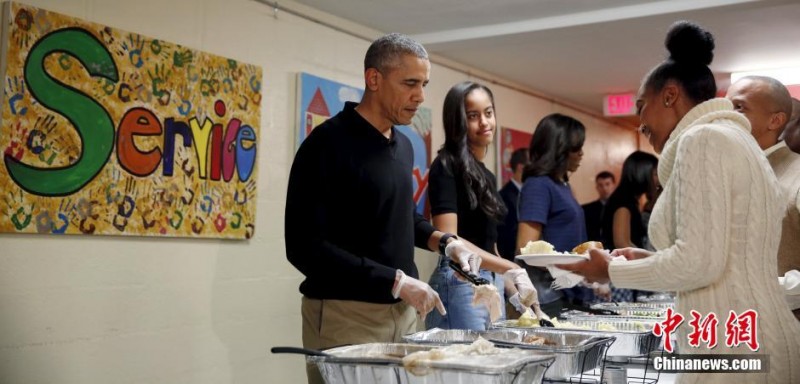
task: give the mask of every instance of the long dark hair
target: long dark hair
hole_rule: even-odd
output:
[[[696,104],[712,99],[716,96],[716,82],[712,73],[708,66],[712,62],[715,45],[713,35],[698,25],[688,21],[678,21],[671,26],[665,41],[665,45],[671,55],[666,60],[651,70],[644,83],[646,89],[656,92],[660,92],[669,80],[677,81],[691,100]]]
[[[529,146],[530,156],[530,162],[523,175],[523,180],[529,177],[542,176],[548,176],[560,183],[562,177],[567,178],[568,159],[570,152],[580,151],[585,141],[585,127],[581,122],[569,116],[555,113],[543,118],[538,124],[535,130]]]
[[[632,199],[636,199],[643,194],[648,193],[653,193],[656,187],[653,180],[653,172],[657,167],[658,163],[658,159],[652,154],[640,151],[636,151],[627,157],[623,164],[622,171],[619,184],[609,199],[609,201],[627,201]]]
[[[487,92],[494,108],[494,99],[491,90],[486,86],[469,81],[465,81],[454,85],[446,95],[443,107],[443,123],[445,134],[445,143],[437,153],[445,169],[452,168],[457,175],[461,175],[466,186],[468,203],[471,209],[478,207],[490,218],[501,220],[507,212],[505,205],[498,199],[493,185],[470,150],[467,135],[468,129],[465,102],[468,95],[475,90],[482,90]]]

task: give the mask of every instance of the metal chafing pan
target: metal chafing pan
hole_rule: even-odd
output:
[[[670,292],[660,292],[649,295],[645,296],[640,296],[637,298],[637,302],[659,303],[662,302],[675,302],[675,297],[674,293]]]
[[[659,348],[662,339],[652,334],[652,325],[659,320],[652,318],[635,318],[619,316],[586,316],[584,317],[574,317],[567,320],[561,321],[562,326],[558,328],[538,328],[518,327],[516,320],[508,320],[495,323],[493,327],[500,328],[520,329],[527,330],[534,329],[540,332],[546,332],[552,330],[568,330],[586,333],[593,336],[601,335],[612,336],[616,339],[607,352],[607,357],[632,357],[645,355]],[[562,327],[566,321],[574,326],[569,328]],[[613,327],[614,330],[603,330],[608,326]]]
[[[615,323],[614,328],[634,331],[641,330],[645,330],[650,331],[655,323],[662,321],[664,319],[655,317],[643,316],[627,316],[605,315],[576,315],[571,317],[566,321],[574,323],[576,320],[581,321],[587,321],[601,323],[601,324],[610,322]]]
[[[430,344],[448,344],[471,343],[479,337],[483,337],[499,346],[512,347],[555,354],[555,360],[543,377],[547,379],[565,379],[595,369],[602,363],[603,355],[609,345],[614,342],[614,337],[583,332],[549,328],[531,328],[529,329],[496,329],[480,332],[468,330],[452,330],[434,329],[405,336],[404,340],[415,343]],[[531,335],[542,337],[553,345],[532,345],[522,341]],[[549,332],[540,332],[541,329],[547,329]]]
[[[637,303],[622,302],[618,303],[598,303],[591,305],[591,308],[597,310],[606,310],[614,312],[622,316],[643,317],[663,318],[667,308],[674,308],[674,303]]]
[[[431,350],[439,347],[431,345],[388,343],[371,343],[333,348],[323,351],[328,356],[308,356],[307,360],[317,365],[324,379],[327,384],[351,383],[426,384],[516,384],[541,383],[545,371],[556,357],[533,350],[504,349],[499,354],[487,355],[467,355],[436,361],[425,362],[425,372],[417,375],[404,368],[402,358],[411,353]]]
[[[475,341],[485,333],[485,331],[480,331],[457,329],[446,329],[434,328],[429,330],[411,334],[401,337],[404,341],[413,343],[422,344],[446,345],[453,344],[468,344]]]

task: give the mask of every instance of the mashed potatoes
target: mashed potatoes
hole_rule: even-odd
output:
[[[417,376],[421,376],[430,373],[431,365],[436,362],[455,361],[463,360],[465,356],[477,356],[494,355],[508,353],[515,353],[515,350],[509,349],[503,349],[495,347],[492,343],[480,337],[470,345],[457,344],[425,351],[420,351],[412,353],[403,357],[402,362],[405,369]]]
[[[526,246],[520,249],[521,254],[553,254],[557,253],[555,250],[553,245],[545,241],[540,240],[538,241],[529,241]]]

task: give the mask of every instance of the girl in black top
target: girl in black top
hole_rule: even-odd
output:
[[[619,185],[611,195],[605,209],[602,221],[603,244],[610,249],[619,249],[629,247],[643,248],[647,242],[647,234],[642,218],[642,207],[641,200],[644,195],[650,196],[654,195],[656,187],[652,173],[657,169],[658,159],[653,155],[645,152],[637,151],[629,155],[624,162]],[[612,289],[612,300],[619,302],[633,302],[633,291],[625,289]]]
[[[482,258],[480,275],[496,284],[502,299],[504,283],[500,276],[491,272],[504,273],[509,281],[509,289],[519,291],[523,304],[529,306],[536,301],[536,292],[525,271],[516,264],[496,255],[497,225],[507,212],[498,194],[494,174],[484,165],[483,160],[492,142],[496,128],[493,95],[487,87],[471,82],[462,82],[452,87],[446,96],[443,110],[445,137],[445,143],[432,163],[429,180],[429,196],[434,227],[441,231],[457,234],[460,239],[467,241]],[[469,283],[459,280],[448,266],[446,257],[442,257],[429,283],[438,293],[448,312],[445,316],[432,312],[426,317],[426,327],[485,330],[489,321],[489,311],[484,305],[472,305],[473,288]]]

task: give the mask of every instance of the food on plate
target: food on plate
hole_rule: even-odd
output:
[[[473,306],[482,304],[486,306],[489,311],[490,317],[490,321],[493,322],[500,318],[502,301],[497,289],[497,287],[492,284],[474,285],[474,294],[472,302]]]
[[[405,369],[417,376],[425,375],[429,373],[431,363],[450,360],[457,361],[466,356],[491,355],[506,353],[515,353],[519,350],[497,348],[493,344],[480,336],[476,341],[469,345],[457,344],[425,351],[420,351],[409,354],[402,358],[402,362]]]
[[[581,254],[588,253],[589,249],[604,249],[603,245],[601,242],[595,241],[587,241],[573,248],[572,252],[576,254]]]
[[[541,240],[536,241],[529,241],[524,247],[520,249],[521,254],[553,254],[557,253],[555,250],[553,245],[548,242]]]

